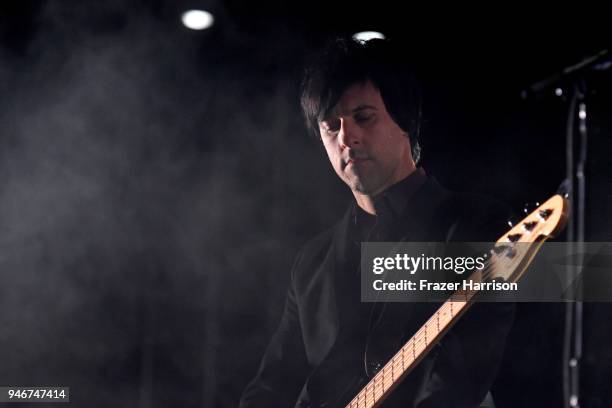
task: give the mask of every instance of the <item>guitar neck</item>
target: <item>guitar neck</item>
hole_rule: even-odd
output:
[[[458,290],[445,301],[440,307],[412,337],[377,373],[361,390],[346,407],[351,408],[371,408],[379,406],[401,381],[421,360],[468,308],[473,297],[478,291],[474,290],[470,291]]]
[[[401,381],[420,361],[470,306],[478,290],[458,290],[448,299],[415,334],[360,391],[347,406],[347,408],[371,408],[379,406]],[[548,200],[506,233],[498,240],[490,261],[495,260],[497,267],[487,272],[488,277],[497,276],[508,282],[517,282],[546,238],[553,236],[563,228],[567,219],[567,202],[563,196],[555,195]],[[469,278],[474,282],[482,282],[485,275],[484,271],[477,271]],[[519,247],[514,246],[518,242],[523,244]]]

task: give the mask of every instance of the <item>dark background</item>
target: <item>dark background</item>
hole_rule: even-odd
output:
[[[70,385],[73,406],[186,407],[236,407],[240,393],[254,373],[265,346],[279,319],[292,258],[301,244],[336,221],[352,196],[336,178],[319,143],[306,134],[297,99],[301,67],[308,53],[330,36],[376,28],[402,44],[424,83],[426,120],[423,137],[423,166],[446,186],[458,190],[484,192],[506,201],[519,212],[524,202],[543,200],[557,189],[565,174],[564,133],[568,101],[551,95],[525,100],[519,97],[522,88],[608,46],[609,32],[597,17],[605,18],[605,12],[588,8],[541,10],[508,2],[472,8],[437,5],[347,2],[198,1],[2,1],[0,11],[0,385]],[[494,393],[497,406],[561,406],[561,355],[563,312],[562,305],[521,305]],[[587,80],[589,90],[589,141],[587,239],[595,241],[611,240],[612,169],[611,74],[589,73]],[[611,406],[610,309],[607,304],[586,304],[582,406]],[[198,5],[212,11],[218,21],[210,30],[191,32],[180,24],[181,11]]]

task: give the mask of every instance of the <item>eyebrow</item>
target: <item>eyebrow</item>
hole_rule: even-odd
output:
[[[351,110],[351,113],[354,113],[368,109],[378,110],[377,109],[377,108],[371,105],[363,104],[362,104]]]
[[[361,104],[351,110],[350,113],[351,114],[357,113],[369,109],[376,110],[378,109],[374,106],[365,104]],[[321,123],[329,121],[329,120],[335,115],[331,114],[325,117],[318,122]]]

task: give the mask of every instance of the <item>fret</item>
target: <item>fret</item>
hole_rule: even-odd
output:
[[[420,354],[421,352],[425,350],[426,347],[424,343],[423,342],[423,332],[419,332],[418,335],[417,340],[415,343],[415,349],[420,356]],[[415,359],[416,361],[416,356]]]
[[[371,389],[371,393],[372,399],[375,399],[375,383],[372,383]]]
[[[448,312],[449,307],[447,303],[446,302],[440,310],[440,315],[442,326],[445,326],[450,322],[451,318],[450,314]]]
[[[428,340],[430,344],[435,342],[436,338],[440,332],[439,328],[432,322],[431,323],[427,325],[426,332],[426,337]]]
[[[374,378],[374,387],[376,398],[377,399],[381,390],[383,385],[382,382],[382,376],[380,375],[376,375]]]
[[[399,377],[403,371],[404,369],[404,362],[403,353],[398,353],[393,359],[393,366],[392,370],[393,378]]]
[[[358,395],[357,402],[356,402],[358,407],[361,405],[366,406],[366,402],[365,393],[361,392]]]
[[[387,373],[388,374],[385,378],[395,379],[394,378],[394,368],[393,359],[386,365]]]
[[[384,366],[382,370],[382,379],[384,382],[387,377],[388,379],[389,374],[389,364],[388,364]]]
[[[404,366],[406,358],[410,359],[411,355],[406,353],[410,353],[411,346],[411,342],[409,340],[402,348],[401,350],[403,361],[402,361]]]
[[[385,388],[384,391],[386,392],[394,382],[395,381],[392,377],[388,377],[384,379]]]

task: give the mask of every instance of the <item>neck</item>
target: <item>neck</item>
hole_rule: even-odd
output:
[[[402,181],[409,176],[416,170],[416,166],[414,164],[411,166],[407,166],[404,171],[400,173],[399,177],[395,177],[392,182],[387,183],[384,187],[381,188],[375,192],[368,194],[353,190],[353,194],[357,203],[361,209],[368,213],[372,215],[377,215],[377,211],[374,204],[374,200],[376,196],[384,192],[390,187],[398,182]]]
[[[374,204],[374,196],[360,193],[353,190],[353,194],[359,207],[366,212],[373,215],[377,214]]]

